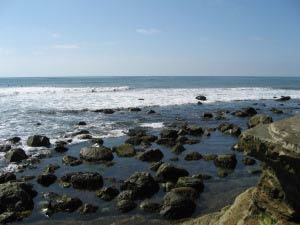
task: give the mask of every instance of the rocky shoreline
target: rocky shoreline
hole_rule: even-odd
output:
[[[5,160],[16,165],[14,172],[0,172],[0,223],[9,223],[26,219],[36,209],[46,216],[51,217],[56,214],[78,212],[82,215],[97,214],[101,205],[92,204],[79,193],[92,192],[96,198],[113,206],[120,214],[127,213],[137,208],[143,213],[156,215],[164,223],[168,221],[176,222],[193,216],[198,205],[199,199],[206,186],[206,182],[212,178],[212,174],[206,174],[199,170],[189,170],[177,164],[181,159],[188,163],[203,161],[214,165],[217,170],[217,179],[225,179],[233,173],[237,165],[251,166],[257,164],[255,158],[264,163],[262,177],[258,187],[249,189],[238,197],[233,205],[224,209],[220,212],[189,221],[183,223],[189,224],[238,224],[239,219],[234,222],[232,214],[238,209],[245,208],[255,205],[259,210],[257,220],[267,220],[272,222],[266,224],[275,224],[279,221],[297,221],[298,202],[293,201],[293,197],[298,195],[299,186],[296,175],[299,169],[297,165],[298,149],[298,144],[288,141],[271,147],[279,154],[272,153],[269,159],[258,151],[265,151],[269,146],[263,145],[260,150],[255,148],[260,145],[259,136],[253,141],[250,137],[260,134],[260,129],[268,129],[281,121],[273,123],[272,116],[257,113],[257,109],[253,107],[249,107],[230,112],[226,110],[220,110],[216,112],[202,112],[200,118],[204,121],[219,121],[216,127],[203,127],[196,123],[180,122],[176,121],[156,133],[151,132],[146,128],[138,127],[128,131],[124,142],[111,147],[106,145],[106,140],[93,137],[88,130],[84,129],[68,135],[52,144],[50,139],[43,135],[34,135],[27,138],[26,145],[37,150],[34,154],[27,154],[20,146],[20,138],[16,137],[10,138],[4,143],[0,144],[0,151],[4,153]],[[215,132],[225,137],[239,138],[238,144],[232,147],[233,153],[214,153],[202,155],[199,151],[190,149],[202,142],[204,138],[210,138]],[[147,169],[139,170],[121,180],[116,181],[114,177],[104,177],[101,171],[89,170],[91,166],[98,165],[107,168],[114,168],[115,163],[129,159],[141,162]],[[69,154],[71,141],[73,137],[86,140],[86,144],[73,154]],[[227,117],[241,118],[251,129],[242,133],[242,129],[239,124],[232,123]],[[49,163],[41,169],[41,162],[46,163],[54,152],[60,156],[60,163]],[[290,178],[296,185],[286,191],[280,182],[288,183]],[[282,131],[289,133],[289,128],[281,130],[271,130],[279,141]],[[262,211],[261,208],[274,204],[275,200],[279,208]],[[139,108],[130,108],[128,113],[138,113],[144,110]],[[288,124],[298,127],[296,116]],[[255,176],[261,170],[253,169],[248,176]],[[110,115],[114,111],[106,109],[98,112]],[[34,204],[34,200],[37,195],[42,199],[40,204]],[[259,209],[257,199],[262,199],[266,202]],[[287,154],[278,161],[277,156],[281,154],[283,150]],[[254,224],[251,216],[251,223],[243,217],[243,224]],[[58,189],[65,190],[75,190],[70,192],[56,193]],[[269,199],[265,193],[266,189],[275,199]],[[164,192],[163,196],[159,198],[155,197],[158,192]],[[281,170],[281,161],[285,163],[286,170]],[[242,157],[240,151],[246,152],[250,157],[246,156]],[[204,96],[197,96],[198,100],[205,101]],[[78,125],[84,127],[87,123],[80,121]],[[157,113],[153,110],[146,113],[149,115]],[[298,130],[294,128],[295,137],[296,139]],[[37,187],[42,188],[43,192],[37,191]],[[229,221],[224,223],[224,219],[229,217]],[[288,99],[277,99],[284,102]],[[277,149],[280,144],[285,146]],[[171,153],[172,157],[166,158]],[[274,143],[274,139],[269,142]]]

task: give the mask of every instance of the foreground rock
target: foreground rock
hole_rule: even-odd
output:
[[[16,175],[10,172],[6,172],[5,174],[5,172],[1,172],[0,175],[0,184],[7,183],[5,182],[16,180]]]
[[[23,218],[29,216],[30,213],[34,206],[33,198],[38,194],[33,188],[31,184],[20,182],[8,182],[0,185],[0,218],[4,223],[22,219]]]
[[[183,223],[187,225],[197,224],[202,225],[220,225],[245,224],[254,225],[254,224],[289,225],[300,224],[300,204],[299,200],[300,196],[300,180],[299,176],[300,170],[300,116],[296,116],[279,121],[269,124],[261,125],[248,130],[242,134],[238,143],[239,147],[246,153],[262,161],[267,165],[263,171],[261,178],[257,187],[251,188],[247,190],[237,197],[233,205],[226,207],[219,212],[209,214]]]
[[[110,149],[103,146],[99,146],[101,147],[86,147],[81,149],[80,152],[80,157],[85,160],[87,161],[94,162],[109,161],[113,160],[114,157],[111,150]]]
[[[121,186],[121,190],[131,190],[135,193],[137,197],[141,198],[150,197],[157,192],[158,192],[159,188],[159,184],[154,180],[150,173],[142,172],[136,172],[131,176],[127,179],[124,182]]]
[[[96,193],[96,196],[103,200],[107,201],[111,201],[112,200],[119,194],[119,190],[115,187],[105,187],[103,188],[99,191]]]
[[[8,151],[5,155],[5,158],[10,162],[17,162],[17,163],[22,161],[23,160],[28,158],[28,157],[23,149],[19,148],[15,148],[17,149],[12,149]]]
[[[27,145],[31,147],[49,147],[50,145],[50,139],[48,137],[40,135],[36,135],[28,137],[27,141]]]
[[[273,120],[271,116],[263,114],[260,114],[256,115],[250,118],[248,122],[248,128],[251,128],[261,124],[268,124],[273,122]]]

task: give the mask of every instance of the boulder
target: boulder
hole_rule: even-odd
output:
[[[135,137],[131,137],[125,141],[125,143],[133,145],[140,145],[142,141],[142,138],[137,136],[133,136]]]
[[[206,101],[207,99],[207,97],[203,95],[198,95],[200,96],[196,96],[196,99],[200,101]]]
[[[238,137],[241,133],[241,128],[237,125],[230,123],[223,123],[218,126],[218,130],[223,133],[226,134],[236,136]]]
[[[48,137],[40,135],[36,135],[28,137],[27,141],[27,145],[31,147],[49,147],[50,145],[50,139]]]
[[[116,187],[111,186],[109,187],[104,187],[96,193],[96,196],[105,201],[109,201],[113,200],[117,195],[118,197],[119,191]]]
[[[176,188],[183,187],[188,187],[193,188],[199,192],[202,192],[204,188],[203,180],[201,178],[189,177],[180,177],[177,182],[175,186]]]
[[[173,165],[170,163],[163,163],[158,169],[156,174],[159,180],[160,179],[162,181],[166,181],[177,182],[177,180],[181,177],[187,176],[189,175],[188,171],[182,168],[177,167]]]
[[[82,164],[82,160],[79,159],[75,157],[71,156],[65,156],[62,158],[62,162],[64,165],[73,166],[77,166]]]
[[[235,154],[219,154],[214,160],[214,162],[215,166],[223,168],[232,169],[234,169],[237,163],[236,156]]]
[[[161,145],[167,146],[171,147],[176,145],[176,140],[171,138],[160,138],[156,140],[156,144]]]
[[[249,119],[248,124],[248,128],[250,128],[254,127],[258,125],[264,124],[268,124],[273,122],[273,120],[271,116],[263,114],[258,114],[254,116]]]
[[[11,142],[12,144],[16,144],[20,142],[21,140],[21,138],[16,136],[15,137],[9,138],[7,141]]]
[[[92,190],[96,190],[102,187],[103,185],[103,179],[101,175],[99,173],[95,172],[79,172],[75,173],[69,173],[60,178],[63,182],[70,183],[72,184],[73,188],[77,189]]]
[[[0,144],[0,152],[6,152],[10,150],[11,149],[11,145],[7,144]]]
[[[14,173],[8,172],[1,172],[0,175],[0,184],[1,184],[5,183],[9,181],[13,181],[16,180],[16,177]]]
[[[137,205],[134,201],[130,200],[119,200],[121,201],[117,201],[117,207],[119,211],[124,212],[122,213],[128,212],[134,209]]]
[[[17,163],[22,161],[23,160],[27,159],[28,157],[23,149],[19,148],[14,148],[16,149],[12,149],[8,151],[5,155],[5,157],[8,161],[13,162],[17,162]]]
[[[104,142],[102,138],[92,138],[90,141],[93,143],[100,145],[103,145]]]
[[[275,100],[276,101],[287,101],[291,99],[291,97],[289,96],[281,96],[280,98]]]
[[[202,116],[204,117],[202,118],[210,119],[208,118],[213,118],[213,114],[209,112],[204,112]]]
[[[57,178],[54,174],[48,173],[44,173],[40,174],[37,178],[37,182],[43,186],[47,187],[54,183],[55,182]]]
[[[80,150],[80,158],[81,158],[87,161],[94,162],[109,161],[113,160],[114,157],[111,150],[110,149],[103,146],[99,146],[101,147],[85,147]]]
[[[146,212],[154,213],[159,212],[161,204],[157,202],[152,201],[148,199],[140,203],[140,209]]]
[[[163,130],[162,130],[160,134],[161,138],[167,138],[176,139],[178,136],[177,132],[179,131],[172,129],[165,129]]]
[[[98,206],[95,206],[91,204],[83,204],[85,205],[81,206],[80,211],[81,214],[89,214],[94,213],[98,210]]]
[[[153,149],[146,151],[137,156],[137,160],[138,159],[142,161],[151,162],[156,162],[161,160],[164,156],[162,152],[158,149]]]
[[[118,156],[121,157],[132,157],[136,155],[136,151],[134,147],[130,144],[123,144],[121,145],[116,147],[115,150]]]
[[[166,219],[170,219],[174,220],[189,217],[192,215],[196,207],[196,205],[194,199],[193,199],[188,196],[182,195],[178,193],[173,191],[174,189],[173,190],[167,193],[164,198],[163,201],[161,208],[160,213],[161,216]]]
[[[201,136],[204,132],[204,131],[200,126],[196,125],[190,125],[186,127],[186,129],[189,135],[196,136]]]
[[[150,167],[150,170],[155,171],[159,170],[157,169],[164,163],[161,161],[157,161],[159,162],[154,162],[150,165],[149,169]]]
[[[180,154],[182,152],[186,150],[184,146],[183,145],[179,143],[180,144],[176,144],[172,149],[172,152],[176,154]]]
[[[236,111],[233,113],[232,114],[238,117],[250,117],[255,115],[256,113],[257,115],[257,111],[252,107],[247,107],[249,108],[246,108]]]
[[[256,160],[248,157],[245,158],[241,161],[245,164],[243,165],[248,165],[249,166],[250,165],[254,165],[256,162]]]
[[[203,157],[202,156],[199,152],[191,152],[187,153],[184,157],[184,160],[188,161],[199,160]]]
[[[131,190],[135,193],[137,197],[142,199],[146,197],[150,197],[157,192],[158,192],[159,188],[159,184],[154,180],[150,173],[144,172],[136,172],[131,176],[127,179],[125,180],[121,186],[121,190]]]
[[[45,173],[49,173],[54,174],[56,170],[60,168],[61,167],[57,164],[51,164],[47,165],[44,171]]]
[[[85,121],[79,121],[77,124],[77,125],[82,126],[83,126],[87,125]]]

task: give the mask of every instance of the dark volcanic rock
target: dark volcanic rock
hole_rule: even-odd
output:
[[[50,139],[48,137],[39,135],[36,135],[28,137],[27,141],[27,145],[31,147],[49,147],[50,145]]]
[[[92,111],[95,112],[100,112],[106,114],[112,114],[116,111],[112,109],[99,109],[97,110]]]
[[[185,169],[177,167],[169,163],[163,163],[159,168],[156,173],[158,178],[162,181],[170,181],[175,182],[181,177],[187,176],[190,174]]]
[[[14,173],[9,172],[3,173],[5,172],[1,172],[0,175],[0,184],[7,183],[5,182],[16,180],[16,177]]]
[[[154,193],[158,192],[159,188],[159,184],[154,180],[150,173],[142,172],[136,172],[131,176],[127,179],[124,182],[121,186],[121,190],[130,190],[134,191],[139,198],[151,197]]]
[[[118,156],[121,157],[131,157],[135,156],[136,152],[135,148],[130,144],[123,144],[121,145],[116,147],[115,150]]]
[[[128,108],[129,112],[137,112],[141,111],[141,109],[137,107],[130,107],[132,108]]]
[[[202,101],[206,101],[207,99],[207,97],[202,95],[198,95],[200,96],[196,96],[196,99]]]
[[[21,140],[21,138],[16,136],[16,137],[9,138],[7,141],[12,142],[10,143],[16,144],[20,142]]]
[[[57,177],[53,174],[49,173],[42,173],[44,174],[40,174],[37,178],[37,182],[42,185],[46,187],[50,186],[52,184],[56,181]]]
[[[80,157],[85,160],[87,161],[94,162],[105,161],[109,161],[113,160],[114,157],[111,150],[110,149],[103,146],[99,146],[101,147],[85,147],[80,150]]]
[[[78,189],[92,190],[96,190],[102,187],[103,185],[103,179],[101,175],[99,173],[95,172],[78,172],[76,173],[71,173],[64,175],[61,179],[63,182],[70,183],[72,184],[73,188]]]
[[[108,201],[109,201],[113,200],[117,195],[118,197],[119,191],[116,187],[110,186],[112,187],[104,187],[96,193],[97,197],[98,197],[103,200]]]
[[[214,162],[215,166],[223,168],[234,169],[237,163],[236,156],[235,154],[219,154],[221,155],[217,155],[217,156],[214,160]]]
[[[247,107],[249,108],[245,108],[237,111],[232,114],[238,117],[248,117],[253,116],[258,113],[257,112],[253,107]]]
[[[11,149],[11,145],[7,144],[0,144],[0,152],[6,152],[10,150]]]
[[[196,207],[196,205],[194,199],[190,198],[189,196],[185,196],[175,192],[172,189],[172,191],[166,194],[164,198],[160,213],[161,216],[166,219],[179,219],[189,217],[192,215]]]
[[[162,152],[158,149],[153,149],[146,151],[137,156],[137,160],[138,159],[142,161],[151,162],[156,162],[161,160],[164,156]]]
[[[69,148],[65,147],[65,143],[61,142],[59,142],[56,144],[55,151],[63,153],[61,152],[65,152],[69,150],[67,149]]]
[[[28,158],[28,157],[23,149],[19,148],[15,148],[17,149],[12,149],[8,151],[5,155],[5,158],[11,162],[21,162],[23,160]]]
[[[268,124],[273,122],[273,120],[271,116],[263,114],[258,114],[254,116],[249,119],[248,124],[248,128],[251,128],[261,124]]]
[[[202,116],[204,117],[202,118],[213,118],[213,114],[209,112],[204,112]]]
[[[199,160],[203,157],[202,156],[199,152],[191,152],[187,153],[184,157],[184,158],[186,161]]]
[[[81,121],[77,123],[77,125],[82,126],[83,126],[87,125],[85,121]]]
[[[281,96],[280,98],[275,100],[276,101],[287,101],[291,99],[291,97],[289,96]]]

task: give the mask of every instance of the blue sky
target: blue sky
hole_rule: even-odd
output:
[[[252,75],[295,76],[300,75],[300,0],[295,0],[0,0],[0,76],[71,76],[114,75]]]

